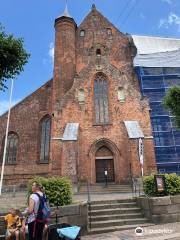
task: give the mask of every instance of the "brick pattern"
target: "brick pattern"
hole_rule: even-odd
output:
[[[19,138],[16,164],[12,165],[6,165],[5,170],[5,176],[6,182],[11,184],[22,183],[36,174],[41,175],[47,175],[49,166],[46,164],[39,164],[39,146],[40,142],[39,129],[39,124],[41,119],[47,114],[51,115],[51,89],[52,81],[49,81],[44,85],[32,94],[26,98],[14,107],[12,108],[10,121],[9,130],[10,131],[16,132]],[[7,120],[7,113],[6,113],[0,117],[0,144],[5,135],[6,124]],[[2,143],[0,146],[1,160],[3,154]]]
[[[115,169],[116,182],[126,181],[132,175],[140,175],[140,169],[137,148],[138,144],[128,140],[127,133],[123,121],[126,120],[138,120],[143,131],[146,136],[151,136],[151,127],[149,113],[149,105],[147,99],[142,99],[137,78],[133,70],[132,59],[135,53],[134,47],[128,36],[121,33],[105,18],[98,12],[94,8],[78,28],[76,34],[76,73],[74,73],[74,80],[72,88],[64,95],[63,99],[59,99],[60,104],[55,109],[54,127],[52,133],[54,137],[62,136],[64,127],[67,122],[80,122],[79,143],[80,148],[76,150],[79,154],[78,162],[79,160],[78,171],[80,180],[85,180],[89,179],[92,183],[95,183],[95,151],[90,151],[96,141],[103,139],[103,143],[113,152]],[[110,121],[107,125],[95,125],[93,90],[94,79],[97,73],[103,73],[108,79],[109,111]],[[145,151],[145,166],[146,172],[156,171],[153,141],[149,139],[145,141],[145,149],[148,149],[148,152]],[[58,143],[51,143],[51,155],[54,162],[58,162],[60,158],[57,154],[56,148]],[[118,87],[123,87],[125,94],[125,103],[118,102]],[[85,104],[79,104],[78,99],[78,91],[84,88],[85,100]],[[97,66],[96,49],[101,49],[100,70]],[[107,28],[112,28],[112,35],[107,35]],[[81,29],[85,30],[85,36],[81,38],[80,33]],[[67,160],[67,155],[60,157]],[[63,143],[59,142],[59,144],[63,149]],[[55,77],[53,81],[59,81]],[[58,170],[53,172],[58,174]],[[129,169],[132,169],[131,175]]]
[[[16,131],[22,139],[19,147],[18,156],[18,162],[17,166],[11,166],[6,169],[6,174],[15,174],[24,172],[34,174],[43,174],[59,176],[71,176],[73,181],[79,180],[82,181],[88,180],[92,183],[96,183],[95,162],[95,155],[99,147],[106,146],[112,153],[114,158],[115,178],[115,182],[126,182],[132,175],[140,175],[140,165],[138,160],[137,147],[137,141],[131,140],[129,141],[123,120],[137,120],[146,136],[152,136],[149,112],[149,104],[146,98],[142,99],[138,80],[133,69],[133,58],[136,52],[136,49],[130,37],[120,32],[103,16],[94,7],[77,29],[74,19],[63,17],[56,19],[55,26],[55,47],[54,76],[53,81],[48,83],[50,85],[49,90],[44,86],[27,98],[14,108],[11,118],[12,124],[11,128],[16,130]],[[94,94],[93,89],[95,76],[101,72],[106,78],[108,83],[109,124],[103,125],[99,125],[95,124],[94,100]],[[49,164],[43,165],[37,165],[38,157],[38,123],[40,118],[47,113],[52,114],[52,121],[51,132],[52,138],[50,146],[50,160]],[[145,172],[148,173],[156,170],[153,140],[149,139],[144,141],[145,145]],[[58,138],[62,138],[66,123],[71,122],[80,123],[78,141],[66,143]],[[121,103],[118,99],[118,89],[122,87],[125,95],[125,101]],[[84,89],[84,102],[78,102],[78,93],[80,89]],[[6,114],[0,119],[1,132],[4,131]],[[101,50],[101,57],[97,59],[96,52],[97,48]],[[85,37],[80,36],[80,30],[85,30]],[[111,29],[113,34],[108,34],[107,29]],[[78,175],[75,180],[75,171]],[[25,164],[29,167],[24,168]],[[31,165],[27,164],[31,161]]]

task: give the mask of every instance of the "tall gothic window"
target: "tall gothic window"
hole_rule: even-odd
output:
[[[46,117],[42,119],[41,124],[41,135],[40,152],[40,162],[43,163],[48,163],[49,161],[49,156],[50,142],[50,138],[51,124],[51,120],[49,116],[46,116]]]
[[[108,109],[108,97],[107,80],[102,75],[98,75],[95,80],[94,83],[94,95],[95,113],[95,120],[97,124],[105,124],[109,122]]]
[[[16,133],[9,133],[8,136],[7,140],[6,155],[5,163],[8,164],[15,164],[16,162],[17,153],[18,143],[18,137]],[[4,144],[2,145],[4,146],[5,143],[5,138],[4,140]],[[4,151],[4,147],[3,148],[3,152]]]

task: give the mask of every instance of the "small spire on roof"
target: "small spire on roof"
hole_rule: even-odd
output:
[[[66,0],[65,9],[62,15],[61,16],[69,17],[72,18],[69,13],[68,10],[67,4],[67,0]]]
[[[92,4],[92,10],[95,10],[96,8],[95,4]]]

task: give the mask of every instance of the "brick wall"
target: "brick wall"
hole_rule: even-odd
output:
[[[20,103],[13,108],[11,117],[10,130],[16,131],[20,138],[18,151],[17,164],[12,166],[7,166],[5,174],[11,178],[23,179],[28,178],[35,174],[40,174],[60,176],[70,176],[74,182],[79,179],[81,181],[89,180],[92,184],[96,182],[96,168],[95,161],[96,151],[103,146],[107,147],[112,153],[114,164],[116,182],[125,182],[129,180],[132,175],[136,176],[140,175],[140,167],[138,159],[138,142],[129,140],[127,134],[124,123],[125,120],[134,120],[138,121],[146,137],[152,136],[149,112],[149,104],[146,98],[142,99],[139,85],[137,77],[133,69],[133,58],[136,52],[136,49],[130,37],[120,32],[103,16],[94,8],[77,29],[74,20],[66,17],[61,17],[56,20],[55,25],[55,46],[54,79],[43,86]],[[105,125],[98,125],[95,121],[94,94],[94,82],[96,75],[101,73],[107,79],[108,86],[109,123]],[[52,114],[50,153],[50,159],[49,164],[38,164],[39,155],[38,134],[39,121],[46,114]],[[148,173],[156,170],[153,141],[149,138],[144,141],[145,145],[145,172]],[[66,124],[72,122],[79,123],[79,133],[77,142],[66,143],[61,140]],[[5,132],[5,125],[7,113],[0,118],[0,142]],[[78,92],[83,89],[84,93],[84,101],[79,103]],[[123,101],[118,100],[118,89],[123,89],[124,97]],[[101,55],[98,59],[96,53],[97,49],[101,50]],[[80,36],[80,30],[85,30],[85,37]],[[76,180],[75,169],[78,175]]]
[[[46,164],[42,164],[38,163],[39,159],[39,144],[40,140],[39,131],[39,123],[43,116],[47,115],[47,114],[51,115],[51,89],[52,81],[49,81],[44,85],[36,91],[12,108],[11,113],[9,129],[9,132],[13,131],[17,133],[19,139],[17,155],[16,164],[10,165],[5,165],[5,178],[7,183],[14,183],[27,181],[31,177],[36,174],[41,175],[47,175],[49,166]],[[5,134],[7,118],[7,113],[6,113],[0,117],[0,143],[2,143]],[[3,151],[2,146],[4,145],[0,144],[1,161],[2,159]]]
[[[96,143],[102,139],[105,146],[109,148],[113,153],[114,157],[115,173],[115,178],[116,182],[125,181],[132,175],[136,175],[140,174],[140,168],[138,160],[137,149],[138,143],[133,147],[137,150],[131,155],[129,147],[129,142],[123,120],[138,120],[145,136],[151,136],[151,127],[149,113],[149,105],[147,99],[142,99],[138,81],[134,71],[132,62],[135,51],[132,42],[128,37],[120,32],[105,18],[95,9],[93,9],[76,31],[76,71],[74,75],[72,88],[66,94],[63,98],[59,99],[59,104],[54,105],[54,115],[52,133],[54,137],[62,137],[65,126],[67,122],[80,122],[79,141],[79,160],[78,171],[80,180],[89,180],[95,184],[95,151],[93,148],[97,150]],[[93,93],[94,80],[97,73],[103,73],[107,78],[108,83],[109,113],[110,120],[108,125],[99,125],[95,124],[94,99],[94,91]],[[145,152],[146,164],[146,170],[150,165],[155,172],[155,160],[153,144],[153,140],[145,141],[145,148],[149,151]],[[61,156],[57,154],[57,150],[58,142],[51,142],[51,157],[54,164],[60,163]],[[118,100],[118,87],[123,87],[125,95],[125,103]],[[78,90],[84,89],[85,99],[84,104],[78,102]],[[100,68],[97,64],[96,50],[101,48],[101,53]],[[68,163],[63,161],[64,162],[59,165],[61,170]],[[81,38],[80,33],[81,29],[85,31],[85,36]],[[112,29],[112,35],[107,35],[107,29]],[[130,174],[130,162],[133,166],[133,172]],[[59,149],[63,148],[63,144],[59,140]],[[54,174],[58,174],[59,170],[53,170]],[[62,158],[68,160],[68,154]]]

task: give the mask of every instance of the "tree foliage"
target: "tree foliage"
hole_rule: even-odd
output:
[[[175,195],[180,194],[180,175],[179,177],[176,173],[173,173],[169,174],[161,174],[165,176],[166,191],[166,195]],[[149,175],[151,176],[145,176],[143,179],[143,183],[144,193],[149,196],[163,196],[164,194],[165,193],[160,193],[156,191],[156,187],[154,179],[154,175]]]
[[[31,193],[31,187],[33,182],[37,182],[41,185],[42,185],[47,198],[50,204],[50,206],[62,206],[67,205],[72,203],[72,185],[69,179],[65,178],[58,178],[52,177],[48,178],[40,177],[37,176],[30,181],[28,187],[28,197]]]
[[[166,109],[170,110],[172,114],[175,118],[175,122],[178,128],[180,128],[180,88],[179,86],[175,86],[171,88],[170,88],[165,97],[163,101],[163,104]]]
[[[7,88],[6,81],[11,78],[15,78],[16,76],[20,74],[21,71],[23,71],[23,67],[27,62],[30,55],[27,53],[23,46],[24,42],[22,38],[16,38],[11,34],[7,35],[4,31],[4,30],[0,24],[0,90],[4,90]]]

